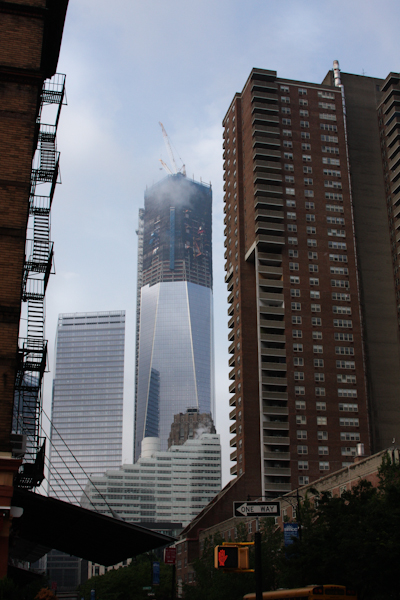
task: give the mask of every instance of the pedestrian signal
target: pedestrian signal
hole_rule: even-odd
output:
[[[233,545],[225,545],[223,546],[216,546],[214,550],[214,564],[215,568],[223,570],[228,569],[236,570],[249,569],[249,551],[248,547],[244,547]]]

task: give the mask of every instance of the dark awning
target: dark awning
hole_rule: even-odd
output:
[[[16,559],[32,562],[38,559],[50,549],[54,549],[104,565],[109,566],[142,553],[174,542],[175,538],[152,531],[141,526],[116,519],[50,497],[46,497],[20,488],[15,488],[12,505],[16,507],[22,507],[24,511],[20,518],[14,518],[12,522],[12,533],[10,543],[10,556]]]

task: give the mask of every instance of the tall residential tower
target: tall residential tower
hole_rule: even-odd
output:
[[[125,319],[125,311],[65,314],[59,315],[56,344],[55,372],[53,384],[51,442],[49,486],[49,495],[75,503],[79,503],[88,475],[104,473],[107,469],[119,468],[122,462],[122,443]],[[77,465],[76,458],[86,473]]]
[[[138,352],[136,366],[135,434],[134,455],[135,462],[140,456],[142,438],[159,436],[162,450],[166,450],[170,429],[176,413],[185,412],[187,408],[196,408],[202,413],[212,412],[214,399],[213,314],[212,289],[212,224],[211,220],[212,200],[211,186],[193,181],[179,173],[165,178],[146,191],[144,211],[140,211],[139,243],[138,296]]]

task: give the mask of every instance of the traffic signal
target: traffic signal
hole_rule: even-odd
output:
[[[214,564],[215,568],[223,570],[244,570],[249,568],[249,550],[247,546],[229,545],[224,545],[222,546],[216,546],[214,550]]]

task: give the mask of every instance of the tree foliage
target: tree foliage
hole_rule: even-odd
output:
[[[316,495],[316,505],[306,498],[301,507],[302,523],[302,540],[295,543],[287,549],[287,556],[281,576],[281,583],[289,588],[316,583],[331,583],[345,585],[356,589],[361,600],[365,598],[369,600],[398,599],[400,595],[394,576],[397,571],[400,555],[400,468],[385,458],[379,471],[380,483],[378,487],[373,487],[371,483],[361,479],[357,486],[337,497],[333,497],[328,493]]]
[[[143,587],[150,587],[152,579],[152,561],[156,560],[149,555],[144,554],[137,557],[129,566],[109,571],[103,575],[92,578],[80,586],[79,590],[80,596],[86,600],[90,600],[92,588],[96,591],[96,600],[149,600],[147,590],[143,590]],[[172,567],[161,562],[160,565],[160,585],[151,586],[155,594],[154,600],[170,600],[171,596],[172,582]]]

